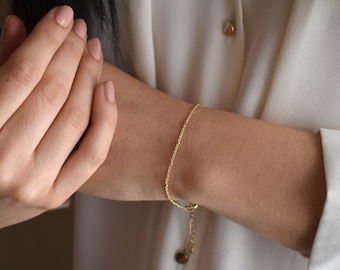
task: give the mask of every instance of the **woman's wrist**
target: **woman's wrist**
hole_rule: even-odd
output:
[[[164,185],[165,176],[181,127],[192,105],[151,88],[114,67],[106,63],[103,69],[102,80],[113,80],[115,86],[116,98],[118,106],[118,124],[109,155],[105,163],[92,178],[82,187],[81,191],[101,197],[120,200],[166,200]],[[174,168],[174,175],[178,169]]]

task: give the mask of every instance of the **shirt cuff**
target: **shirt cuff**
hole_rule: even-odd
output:
[[[330,270],[339,269],[340,265],[340,130],[322,129],[320,130],[324,163],[327,191],[325,203],[323,211],[315,238],[311,254],[309,266],[308,270]]]

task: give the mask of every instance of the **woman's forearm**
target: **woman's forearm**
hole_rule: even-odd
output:
[[[174,191],[180,199],[196,202],[278,242],[305,254],[309,254],[323,207],[326,191],[320,138],[319,134],[285,127],[266,122],[216,110],[203,109],[197,117],[195,124],[189,131],[181,149],[183,158],[177,164],[182,177],[172,179]]]
[[[186,131],[174,165],[170,181],[170,191],[175,198],[197,203],[229,218],[269,238],[305,254],[309,253],[322,210],[325,196],[325,184],[320,139],[318,134],[284,127],[263,121],[249,118],[226,112],[203,108],[195,113]],[[106,63],[104,70],[103,80],[113,80],[115,84],[119,115],[118,125],[107,161],[89,182],[83,187],[82,191],[106,198],[124,200],[165,200],[164,179],[179,131],[192,105],[150,88]]]

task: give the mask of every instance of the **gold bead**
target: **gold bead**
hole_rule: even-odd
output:
[[[223,27],[222,28],[223,34],[227,36],[231,36],[235,35],[236,30],[235,26],[232,22],[228,21],[227,21],[223,23]]]
[[[175,254],[175,258],[177,262],[177,263],[181,264],[185,264],[187,263],[189,259],[189,255],[187,253],[185,249],[181,251],[180,251]]]

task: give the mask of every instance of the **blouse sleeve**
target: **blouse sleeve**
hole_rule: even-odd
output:
[[[327,193],[324,207],[317,232],[314,242],[310,259],[309,270],[331,270],[340,269],[340,130],[322,129],[320,131],[322,143],[325,173],[326,179]]]

